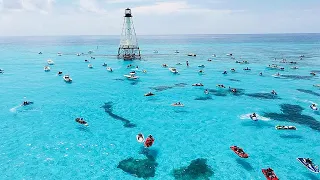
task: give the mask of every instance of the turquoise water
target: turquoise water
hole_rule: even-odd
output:
[[[147,159],[141,152],[142,145],[135,140],[136,133],[151,134],[155,137],[155,144],[149,149],[157,164],[153,179],[174,179],[173,170],[189,165],[194,160],[201,158],[206,159],[214,174],[209,179],[266,179],[260,170],[271,166],[280,179],[320,179],[319,175],[311,173],[297,161],[296,157],[310,157],[320,166],[320,113],[309,108],[311,103],[320,103],[320,89],[312,86],[320,83],[319,76],[309,76],[311,71],[320,71],[320,34],[295,34],[293,35],[201,35],[179,36],[146,36],[138,37],[143,57],[141,61],[130,62],[116,59],[116,54],[119,41],[118,37],[105,36],[63,37],[0,37],[0,69],[4,69],[4,74],[0,74],[0,118],[2,122],[0,126],[0,166],[1,172],[0,179],[135,179],[138,178],[117,167],[120,162],[131,157],[137,159]],[[123,75],[130,73],[129,64],[145,69],[147,73],[138,72],[139,81],[126,80]],[[233,144],[243,148],[249,155],[249,159],[241,159],[229,149]],[[235,95],[226,90],[216,88],[217,83],[241,89],[240,93]],[[274,125],[295,125],[298,131],[276,131]],[[73,80],[72,84],[65,83],[61,76],[57,76],[58,71],[69,74]],[[74,119],[81,116],[88,121],[89,127],[84,127],[76,123]],[[297,62],[298,70],[289,69],[294,65],[280,63],[282,58]],[[246,116],[254,112],[264,117],[256,123]],[[276,64],[285,67],[284,71],[270,70],[266,68],[269,64]],[[55,62],[50,72],[43,72],[48,58]],[[178,69],[179,75],[172,74],[168,69],[161,66],[165,63]],[[25,100],[34,101],[33,105],[24,107],[18,106]],[[170,104],[181,101],[186,107],[174,107]],[[102,65],[105,61],[115,72],[109,72]],[[205,65],[203,76],[198,74],[200,64]],[[273,88],[278,94],[277,99],[269,95]],[[85,59],[89,59],[94,68],[88,69]],[[236,64],[236,60],[240,61],[247,60],[251,64]],[[285,76],[276,79],[272,75],[278,72]],[[150,97],[144,96],[149,90],[157,95]],[[95,59],[86,54],[89,50],[93,50]],[[190,85],[200,82],[205,87],[194,87]],[[198,57],[187,57],[187,53],[196,53]],[[125,127],[127,120],[136,127]],[[281,104],[285,112],[291,111],[285,115],[281,114]],[[232,52],[235,60],[225,55]],[[241,70],[246,67],[252,68],[248,72]],[[204,94],[205,89],[211,90],[209,95]],[[112,110],[104,109],[106,102]],[[236,73],[230,72],[230,68],[236,68]],[[191,64],[188,68],[185,64],[186,60]],[[225,70],[229,71],[227,75],[221,74]],[[159,54],[154,54],[153,50],[158,50]],[[174,54],[175,50],[179,50],[180,54]],[[57,57],[58,51],[64,54]],[[83,56],[74,55],[83,52]],[[301,61],[299,55],[305,56]],[[300,115],[299,107],[303,108]],[[258,76],[261,71],[264,76]],[[180,61],[182,65],[176,65]]]

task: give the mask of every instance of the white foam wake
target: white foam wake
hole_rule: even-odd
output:
[[[254,114],[253,113],[250,113],[246,114],[240,115],[240,119],[250,119],[251,121],[250,115]],[[268,121],[271,119],[266,117],[260,116],[259,114],[255,114],[257,115],[257,119],[260,120],[264,121]]]

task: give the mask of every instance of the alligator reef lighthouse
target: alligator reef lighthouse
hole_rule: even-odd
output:
[[[122,31],[120,42],[120,45],[118,51],[118,58],[122,59],[127,60],[141,59],[140,49],[139,48],[133,23],[131,11],[131,9],[127,8],[125,11],[124,21]]]

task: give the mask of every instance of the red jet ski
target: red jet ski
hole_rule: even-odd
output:
[[[262,172],[265,176],[267,180],[279,180],[275,173],[274,172],[271,168],[267,168],[269,169],[262,169]]]
[[[147,139],[146,139],[144,144],[146,148],[147,147],[151,147],[152,146],[154,142],[154,139],[150,134]]]
[[[230,149],[236,153],[239,157],[244,158],[248,158],[249,157],[248,154],[245,153],[242,148],[235,146],[231,146]]]

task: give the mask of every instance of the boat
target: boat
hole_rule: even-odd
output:
[[[262,172],[265,176],[267,180],[279,180],[279,179],[274,172],[273,169],[269,168],[267,169],[262,169]]]
[[[316,76],[316,73],[314,72],[310,72],[310,75],[315,76]]]
[[[206,66],[204,65],[198,65],[198,67],[203,68]]]
[[[178,72],[176,68],[172,67],[168,69],[172,72],[172,73],[177,74]]]
[[[189,53],[188,56],[196,57],[196,54],[192,53]]]
[[[62,75],[62,73],[64,72],[60,71],[56,74],[61,75]]]
[[[79,56],[82,54],[78,53],[75,55]]]
[[[316,85],[312,85],[315,87],[320,87],[320,84],[314,84]]]
[[[62,53],[60,52],[57,53],[58,56],[62,56]]]
[[[33,102],[28,101],[24,101],[21,105],[21,106],[25,106],[33,104]]]
[[[310,108],[313,110],[318,110],[318,109],[316,104],[312,104],[311,106],[310,104]]]
[[[87,126],[88,126],[88,123],[82,118],[76,118],[75,121],[80,124]]]
[[[105,68],[108,70],[106,71],[113,72],[113,69],[110,67]]]
[[[284,126],[279,125],[275,126],[275,129],[280,130],[296,130],[298,129],[294,126]]]
[[[167,64],[162,64],[162,67],[166,68],[167,66],[168,68]]]
[[[54,61],[50,59],[48,60],[47,61],[48,65],[54,65]]]
[[[172,106],[180,107],[184,107],[184,104],[183,104],[179,102],[175,103],[173,103]]]
[[[222,84],[218,84],[217,87],[222,88],[227,88]]]
[[[320,172],[318,166],[317,166],[308,158],[298,158],[296,159],[300,162],[307,168],[312,172],[314,173],[318,173]]]
[[[88,64],[88,68],[93,68],[93,65],[92,64]]]
[[[192,86],[205,86],[201,83],[194,83],[196,84],[192,84]]]
[[[64,75],[63,78],[65,82],[72,82],[72,80],[69,75]]]
[[[179,53],[178,49],[177,51],[176,49],[175,53]]]
[[[181,65],[183,64],[179,62],[175,65]]]
[[[242,148],[235,146],[231,146],[230,149],[240,157],[243,158],[248,158],[249,157],[248,154],[245,153]]]
[[[144,143],[145,147],[147,147],[147,148],[152,146],[154,142],[154,139],[150,134],[147,139],[146,139]]]
[[[298,67],[294,66],[295,67],[291,67],[291,69],[300,69]]]
[[[108,65],[105,63],[104,62],[102,66],[106,67]]]
[[[133,75],[137,74],[136,73],[135,71],[132,71],[128,74]]]
[[[49,66],[45,66],[44,69],[44,71],[48,72],[49,70],[50,72],[50,67]]]
[[[136,80],[134,79],[139,79],[139,77],[134,75],[123,75],[129,79]]]
[[[86,59],[85,62],[89,63],[90,61]]]
[[[140,133],[136,135],[136,138],[139,143],[143,143],[144,141],[144,137],[142,133]]]
[[[156,95],[151,92],[149,92],[144,95],[145,96],[151,96]]]
[[[256,114],[254,112],[251,116],[250,114],[250,118],[254,121],[257,121],[258,119]]]

